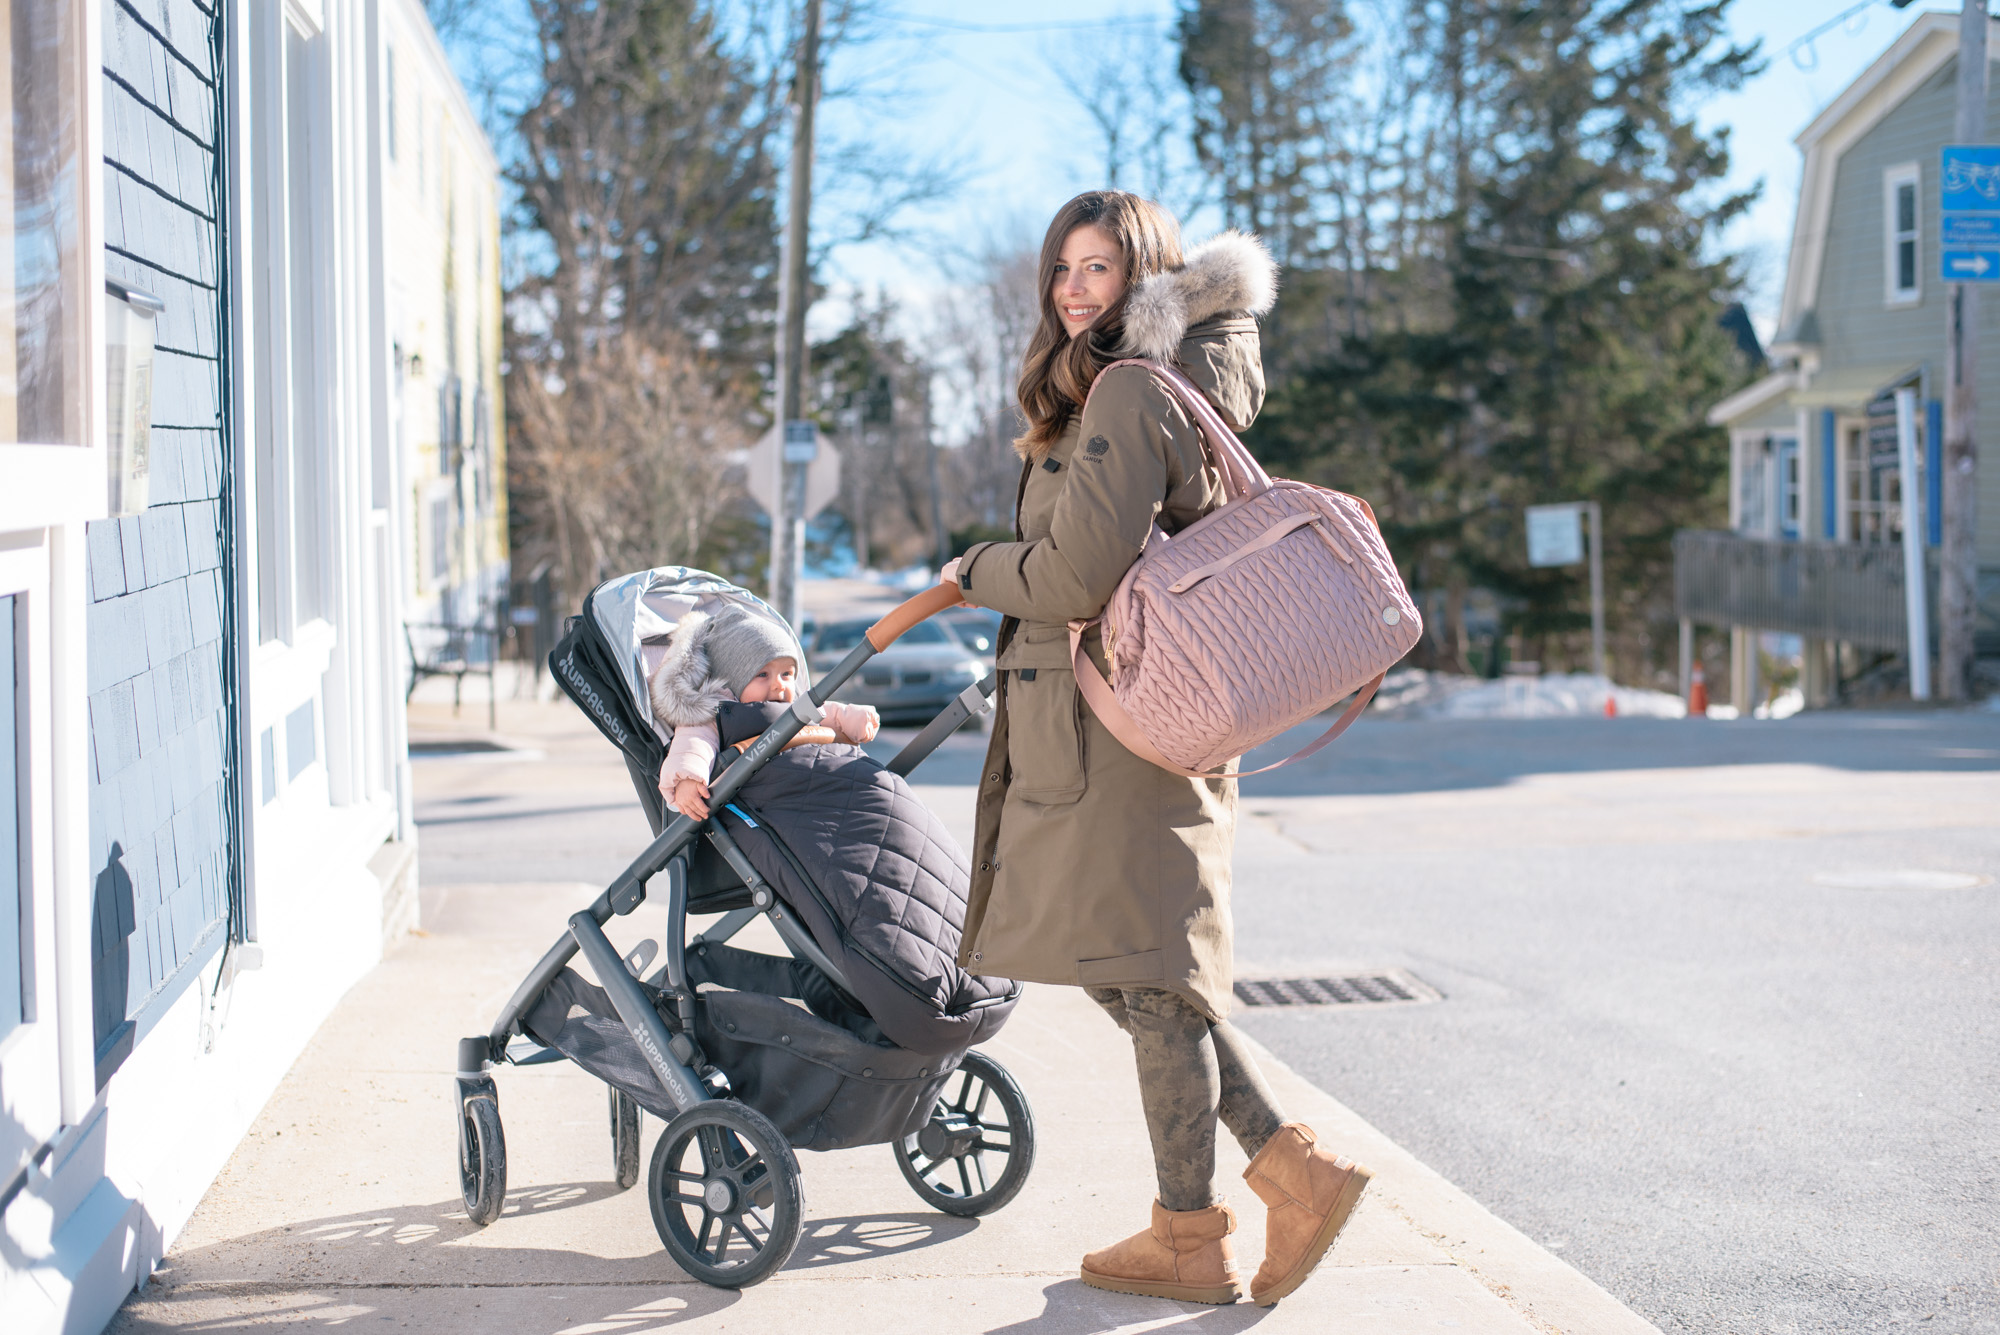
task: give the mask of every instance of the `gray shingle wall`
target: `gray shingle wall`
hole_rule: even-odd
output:
[[[89,718],[93,768],[91,835],[96,878],[94,955],[99,1039],[139,1011],[196,952],[214,941],[227,913],[230,864],[226,854],[228,753],[224,690],[227,577],[221,567],[225,524],[215,152],[218,102],[210,43],[215,16],[192,0],[107,0],[104,12],[105,192],[108,275],[160,297],[167,307],[156,323],[149,508],[139,514],[89,524]]]

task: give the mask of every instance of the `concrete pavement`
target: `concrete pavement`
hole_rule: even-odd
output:
[[[571,867],[621,861],[616,843],[644,844],[644,827],[615,756],[567,706],[503,705],[502,730],[525,751],[438,755],[419,763],[423,810],[446,824],[425,828],[426,924],[344,1001],[274,1097],[146,1291],[127,1303],[115,1331],[383,1325],[577,1334],[654,1329],[1121,1332],[1164,1329],[1344,1332],[1642,1332],[1653,1328],[1274,1058],[1267,1069],[1288,1112],[1376,1170],[1376,1183],[1327,1265],[1276,1309],[1211,1308],[1098,1293],[1074,1279],[1080,1253],[1141,1226],[1154,1187],[1128,1044],[1078,992],[1034,987],[991,1051],[1022,1081],[1038,1118],[1038,1165],[1019,1199],[992,1217],[969,1222],[927,1212],[907,1190],[885,1147],[802,1156],[808,1228],[789,1268],[742,1294],[708,1289],[679,1275],[659,1247],[641,1193],[613,1190],[603,1087],[567,1064],[500,1073],[510,1164],[508,1209],[490,1228],[471,1228],[456,1197],[451,1069],[454,1039],[483,1029],[522,974],[597,886],[581,880],[463,879],[467,869],[548,868],[548,838],[571,829]],[[1261,1253],[1261,1218],[1225,1135],[1220,1179],[1244,1217],[1237,1248],[1247,1276]],[[938,785],[923,792],[954,827],[970,824],[970,789]],[[621,945],[660,931],[651,906],[614,925]],[[448,741],[449,719],[418,709],[417,738]],[[970,737],[953,740],[947,770],[977,751]]]

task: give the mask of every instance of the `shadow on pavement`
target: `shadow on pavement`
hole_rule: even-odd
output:
[[[800,1242],[784,1271],[816,1269],[897,1255],[965,1237],[979,1228],[979,1220],[942,1215],[909,1213],[807,1219]]]
[[[1049,1332],[1089,1332],[1134,1329],[1186,1332],[1190,1335],[1242,1331],[1252,1329],[1276,1309],[1255,1307],[1246,1301],[1227,1306],[1174,1303],[1184,1314],[1180,1319],[1152,1317],[1135,1326],[1133,1304],[1145,1301],[1097,1290],[1074,1278],[1051,1284],[1043,1290],[1046,1308],[1034,1318],[989,1330],[984,1335],[1045,1335]]]

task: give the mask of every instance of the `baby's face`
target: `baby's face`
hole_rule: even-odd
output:
[[[770,660],[747,684],[739,696],[740,702],[752,704],[770,702],[788,703],[794,700],[796,692],[796,662],[788,656]]]

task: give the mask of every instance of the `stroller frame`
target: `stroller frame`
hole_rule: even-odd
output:
[[[686,952],[727,941],[760,916],[768,918],[791,951],[847,991],[848,980],[738,848],[717,818],[754,773],[822,715],[821,706],[868,661],[919,622],[963,601],[956,585],[938,585],[908,600],[874,623],[857,646],[723,769],[710,786],[710,817],[701,821],[675,812],[649,845],[588,907],[570,916],[565,933],[527,974],[486,1034],[459,1040],[456,1067],[461,1187],[469,1218],[481,1226],[498,1218],[505,1200],[506,1161],[493,1067],[566,1060],[526,1031],[524,1019],[580,952],[676,1111],[655,1150],[650,1197],[656,1226],[673,1259],[696,1278],[722,1287],[742,1287],[768,1277],[788,1259],[803,1224],[797,1165],[790,1144],[763,1114],[729,1097],[728,1077],[716,1067],[703,1071],[695,1041],[696,989],[690,982]],[[972,1215],[998,1208],[1018,1192],[1033,1159],[1033,1126],[1024,1095],[999,1063],[968,1049],[951,1078],[967,1073],[955,1102],[941,1093],[922,1131],[895,1146],[904,1176],[926,1201],[952,1214]],[[637,975],[650,963],[649,942],[623,957],[604,932],[604,924],[647,903],[650,884],[666,873],[667,944],[660,969],[649,982],[672,1003],[680,1031],[670,1031]],[[751,905],[733,910],[691,942],[686,937],[689,852],[704,836],[749,891]],[[990,711],[997,678],[992,673],[956,698],[885,767],[904,776],[973,716]],[[615,1086],[610,1093],[614,1163],[621,1188],[638,1179],[639,1106]],[[700,1181],[699,1197],[662,1184],[663,1163],[694,1147],[705,1164],[699,1179],[667,1162],[664,1172],[676,1182]],[[987,1181],[982,1150],[1006,1151],[1007,1165],[997,1184]],[[671,1209],[673,1201],[702,1206],[699,1236]],[[989,1142],[988,1108],[997,1098],[1006,1143]],[[928,1180],[947,1164],[956,1168],[963,1191]],[[747,1261],[730,1259],[732,1228],[751,1253]],[[711,1255],[710,1228],[715,1219],[723,1223]]]

